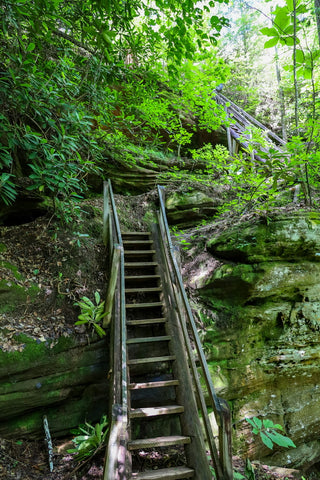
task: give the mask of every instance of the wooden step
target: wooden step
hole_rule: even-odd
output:
[[[131,245],[135,246],[136,245],[142,245],[146,244],[151,245],[153,244],[153,240],[149,240],[145,239],[147,240],[123,240],[123,242],[124,244],[129,246]]]
[[[167,362],[175,360],[176,357],[173,355],[167,355],[169,356],[153,357],[144,358],[132,359],[128,360],[128,365],[136,365],[152,363]]]
[[[142,293],[157,292],[161,292],[163,288],[159,287],[143,287],[141,288],[127,288],[125,289],[125,293],[139,293],[144,294]]]
[[[157,264],[159,263],[151,261],[153,262],[125,262],[124,266],[129,268],[144,267],[149,267],[153,266],[154,267],[159,265]]]
[[[135,276],[125,276],[125,280],[130,281],[143,281],[156,280],[160,279],[160,275],[139,275]]]
[[[187,467],[181,466],[173,467],[161,469],[153,470],[149,470],[142,472],[132,473],[132,480],[178,480],[182,479],[193,478],[194,474],[194,470]]]
[[[161,302],[151,302],[147,303],[133,303],[127,304],[125,305],[126,309],[131,309],[144,308],[148,308],[159,307],[163,306],[163,303]]]
[[[150,407],[131,409],[129,413],[129,415],[131,419],[135,418],[154,417],[154,416],[167,415],[179,414],[184,412],[184,407],[179,405],[168,405],[170,406],[154,407]]]
[[[147,235],[151,235],[151,232],[147,231],[146,232],[142,231],[131,231],[129,232],[123,232],[121,233],[122,237],[129,236],[138,236],[136,237]]]
[[[166,318],[162,318],[143,319],[131,320],[127,320],[126,324],[128,325],[126,326],[137,326],[150,325],[155,324],[164,323],[167,321]]]
[[[134,338],[131,338],[127,340],[127,344],[149,343],[156,342],[167,341],[171,340],[171,337],[169,336],[155,336],[153,337]]]
[[[142,383],[130,383],[129,386],[129,390],[136,390],[152,388],[170,387],[179,385],[179,381],[177,380],[167,380],[163,381],[146,382]]]
[[[138,255],[136,256],[143,255],[154,255],[156,253],[155,250],[125,250],[124,252],[125,256]]]
[[[132,440],[128,442],[128,450],[136,450],[144,448],[148,448],[163,447],[181,445],[188,444],[192,443],[190,437],[186,436],[169,436],[165,437],[158,437]]]

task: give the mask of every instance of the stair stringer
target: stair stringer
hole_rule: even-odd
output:
[[[160,234],[158,229],[158,225],[153,225],[152,232],[159,268],[159,272],[163,289],[163,297],[165,314],[168,320],[168,332],[172,339],[171,342],[172,354],[176,355],[176,359],[173,363],[174,375],[179,381],[179,385],[177,388],[177,400],[179,404],[184,406],[184,411],[181,415],[181,424],[183,435],[191,436],[191,443],[185,446],[185,450],[187,459],[188,466],[194,469],[194,480],[212,480],[212,474],[210,470],[207,456],[203,430],[200,421],[197,403],[185,348],[183,334],[179,325],[178,308],[174,301],[174,295],[170,272],[167,267],[166,260],[166,253],[163,246],[159,240]]]

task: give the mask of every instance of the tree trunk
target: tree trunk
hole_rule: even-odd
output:
[[[314,0],[315,13],[317,25],[318,36],[319,44],[320,46],[320,0]]]

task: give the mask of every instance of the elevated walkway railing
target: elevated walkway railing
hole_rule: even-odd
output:
[[[282,151],[282,147],[286,145],[286,142],[273,132],[229,99],[220,93],[216,92],[215,97],[217,103],[224,106],[227,116],[231,122],[230,126],[226,127],[228,142],[228,148],[231,155],[237,153],[237,146],[241,145],[247,149],[251,139],[251,134],[247,132],[251,127],[255,127],[263,131],[267,142],[269,142],[272,148],[285,155]],[[255,153],[253,153],[252,157],[261,162],[265,162],[265,160]],[[268,152],[270,147],[260,146],[260,150],[264,152]]]
[[[160,233],[160,240],[163,244],[167,266],[166,267],[170,273],[175,298],[174,303],[177,307],[179,321],[181,330],[183,334],[189,364],[198,403],[200,407],[208,444],[216,475],[217,480],[233,480],[232,455],[231,422],[230,411],[227,402],[222,399],[217,397],[212,381],[194,319],[184,287],[182,279],[175,255],[165,211],[164,192],[164,187],[158,186],[158,190],[160,202],[160,209],[158,213],[158,218]],[[210,405],[212,407],[218,427],[218,450],[216,445],[210,421],[208,414],[208,410],[200,382],[199,375],[194,356],[193,345],[196,349],[201,369],[201,374],[205,382]]]
[[[112,364],[112,385],[111,392],[112,416],[103,480],[124,480],[128,478],[127,473],[128,468],[127,445],[128,409],[127,390],[127,366],[125,296],[124,269],[124,253],[119,221],[117,214],[110,180],[104,183],[104,204],[103,237],[109,256],[109,280],[105,308],[107,314],[104,321],[105,328],[109,323],[111,328]]]

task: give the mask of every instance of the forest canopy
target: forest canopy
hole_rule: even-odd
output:
[[[320,55],[317,28],[319,13],[318,1],[298,0],[251,2],[241,0],[196,2],[192,0],[71,1],[59,0],[2,0],[0,8],[0,47],[2,61],[0,65],[0,120],[2,125],[0,140],[0,200],[4,206],[13,203],[17,197],[21,179],[28,179],[27,189],[52,197],[54,210],[59,209],[59,203],[81,198],[86,192],[89,175],[106,176],[112,162],[129,165],[151,166],[155,159],[154,151],[199,158],[208,163],[205,176],[211,175],[213,167],[225,169],[225,162],[230,162],[227,152],[207,155],[193,152],[192,138],[196,128],[211,132],[229,124],[224,109],[216,103],[214,92],[217,85],[224,84],[228,96],[289,140],[288,153],[295,163],[288,177],[305,185],[316,180],[318,174],[319,102],[319,74],[318,59]],[[239,159],[232,159],[237,172]]]

